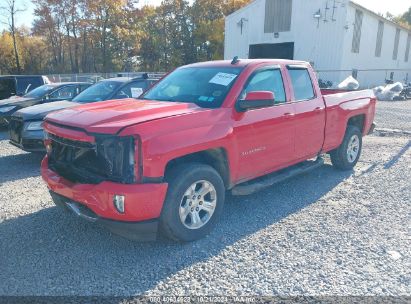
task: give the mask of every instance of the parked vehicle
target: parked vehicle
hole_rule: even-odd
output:
[[[142,94],[145,90],[159,79],[153,78],[148,78],[145,76],[137,78],[115,78],[104,80],[87,88],[71,101],[66,100],[62,101],[38,105],[22,109],[13,114],[9,125],[10,137],[10,143],[26,151],[30,152],[45,151],[44,143],[43,120],[46,115],[54,111],[87,103],[100,101],[114,98],[117,99],[129,97],[137,97]]]
[[[0,126],[8,125],[12,114],[21,109],[35,105],[44,104],[64,100],[70,100],[91,84],[87,83],[76,83],[54,83],[41,86],[35,89],[21,97],[14,97],[0,101]]]
[[[55,203],[87,220],[103,224],[114,232],[132,239],[154,239],[158,228],[169,238],[182,241],[196,240],[207,234],[217,222],[223,210],[225,191],[230,189],[235,196],[248,194],[298,173],[320,166],[322,162],[321,154],[330,152],[332,164],[339,169],[350,170],[356,165],[361,153],[363,136],[372,132],[376,101],[371,90],[322,95],[313,69],[308,63],[299,61],[261,59],[238,60],[222,61],[198,63],[178,68],[160,81],[137,100],[131,99],[117,100],[75,107],[49,114],[45,120],[47,154],[42,163],[41,173],[49,188]]]
[[[13,96],[22,96],[34,89],[45,84],[49,84],[50,83],[49,79],[45,76],[35,75],[8,75],[6,76],[0,76],[0,100],[9,98]]]
[[[401,95],[399,95],[402,100],[411,99],[411,83],[407,83],[405,84],[404,85],[403,89],[400,94]]]

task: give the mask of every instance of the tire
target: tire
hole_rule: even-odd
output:
[[[339,147],[330,153],[331,161],[334,167],[341,170],[349,170],[353,169],[357,162],[361,154],[362,148],[362,134],[358,127],[348,125],[343,141]]]
[[[179,165],[172,169],[166,176],[166,180],[169,184],[166,198],[160,218],[160,228],[164,235],[173,240],[185,242],[193,241],[201,238],[208,234],[215,226],[222,212],[225,198],[225,187],[222,179],[215,169],[210,166],[199,163],[189,163],[191,164]],[[207,191],[206,195],[201,195]]]

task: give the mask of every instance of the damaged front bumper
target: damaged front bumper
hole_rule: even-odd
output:
[[[152,240],[156,238],[157,232],[158,219],[160,216],[168,185],[166,183],[150,184],[121,184],[113,182],[105,181],[98,184],[80,184],[71,182],[65,179],[52,170],[48,168],[48,157],[46,156],[42,163],[41,172],[43,178],[47,184],[55,202],[63,207],[68,209],[78,216],[86,220],[100,224],[117,234],[129,239],[138,240]],[[113,200],[114,196],[119,194],[125,196],[125,208],[124,213],[120,213],[115,207]]]
[[[81,219],[100,225],[114,233],[128,239],[140,241],[151,241],[157,239],[158,223],[158,219],[154,219],[137,222],[126,222],[113,220],[100,217],[87,207],[82,204],[60,195],[52,191],[49,191],[56,205],[62,208],[70,211]]]

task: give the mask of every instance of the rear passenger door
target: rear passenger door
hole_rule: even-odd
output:
[[[322,95],[315,91],[313,84],[315,76],[310,74],[309,70],[303,66],[288,66],[287,68],[293,93],[293,102],[295,114],[295,125],[296,129],[295,138],[295,155],[298,160],[302,160],[314,157],[319,153],[322,147],[324,139],[325,115],[325,107]]]

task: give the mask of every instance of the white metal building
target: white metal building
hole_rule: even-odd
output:
[[[280,58],[310,61],[319,72],[319,78],[337,83],[352,74],[358,79],[362,87],[378,85],[383,84],[385,79],[392,79],[396,81],[411,81],[411,31],[349,0],[255,0],[248,5],[226,17],[225,24],[225,48],[224,55],[225,59],[230,59],[236,56],[243,58]]]

